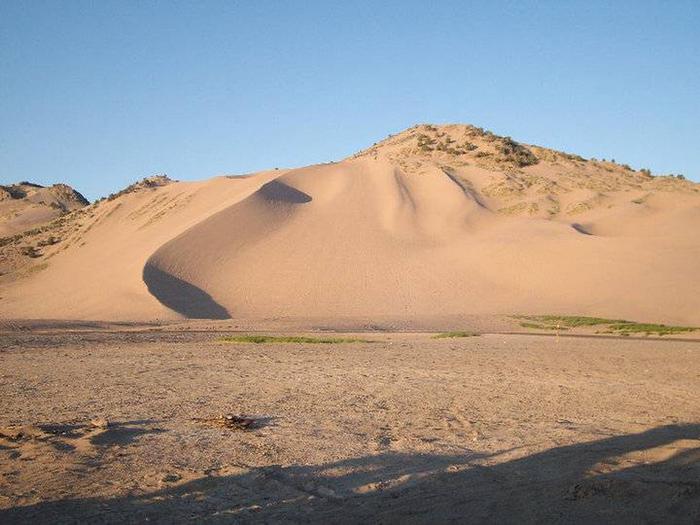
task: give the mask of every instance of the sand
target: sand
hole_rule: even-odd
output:
[[[42,240],[31,236],[7,247],[0,261],[1,318],[147,321],[208,318],[254,321],[295,318],[318,319],[329,325],[390,316],[416,327],[471,315],[558,313],[630,318],[639,321],[700,325],[700,185],[670,177],[653,177],[614,163],[589,160],[535,146],[522,145],[469,126],[417,126],[340,162],[289,170],[274,170],[243,177],[220,177],[200,182],[180,182],[140,188],[66,216],[59,244],[41,247],[39,256],[19,264],[6,253]]]
[[[697,523],[700,518],[700,400],[700,343],[665,340],[637,340],[489,334],[461,339],[432,339],[430,333],[364,332],[359,336],[379,342],[324,345],[296,344],[250,345],[220,343],[221,333],[201,325],[158,327],[71,325],[71,331],[46,323],[31,330],[11,330],[0,335],[0,523],[99,523],[264,522],[484,522]],[[257,423],[250,430],[233,430],[199,421],[227,413],[253,415]]]

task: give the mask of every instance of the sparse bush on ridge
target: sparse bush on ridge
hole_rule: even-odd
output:
[[[40,240],[37,244],[38,247],[50,246],[56,244],[62,240],[52,235],[47,238],[48,239]]]
[[[32,246],[26,246],[21,249],[22,254],[31,258],[37,258],[42,256],[42,254],[36,247]]]
[[[109,201],[113,200],[123,195],[129,194],[142,188],[153,188],[165,185],[173,181],[165,174],[146,177],[139,181],[130,185],[116,193],[112,193],[105,199]],[[104,200],[104,197],[97,200],[97,202]]]
[[[538,158],[527,148],[509,137],[505,137],[496,147],[499,154],[500,159],[514,164],[519,167],[523,167],[536,164],[538,162]]]
[[[423,151],[433,151],[434,148],[432,146],[437,142],[432,138],[427,135],[423,134],[419,134],[417,138],[417,144],[419,148]]]

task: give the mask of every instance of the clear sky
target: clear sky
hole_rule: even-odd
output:
[[[67,182],[93,200],[145,176],[161,173],[183,180],[337,160],[416,123],[466,122],[521,141],[649,168],[656,173],[680,173],[700,181],[700,1],[538,1],[534,2],[290,1],[84,1],[1,0],[0,5],[0,183],[30,180],[44,184]]]

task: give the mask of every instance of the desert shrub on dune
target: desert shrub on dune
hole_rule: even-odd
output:
[[[508,137],[504,137],[500,143],[496,147],[498,154],[500,160],[512,163],[519,167],[523,167],[536,164],[538,160],[537,158],[529,149]]]
[[[26,246],[21,249],[22,254],[31,258],[37,258],[41,256],[42,255],[41,253],[36,247],[32,246]]]

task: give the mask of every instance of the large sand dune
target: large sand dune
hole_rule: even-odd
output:
[[[276,170],[243,177],[221,177],[202,182],[147,185],[72,214],[71,222],[63,225],[62,242],[42,251],[43,256],[7,269],[0,283],[3,317],[93,319],[248,318],[367,319],[384,317],[411,321],[474,314],[505,313],[577,313],[669,322],[700,323],[700,186],[671,177],[655,177],[609,162],[585,161],[579,157],[516,143],[469,126],[417,126],[341,162],[286,171]],[[7,251],[40,240],[30,236],[4,247]]]

